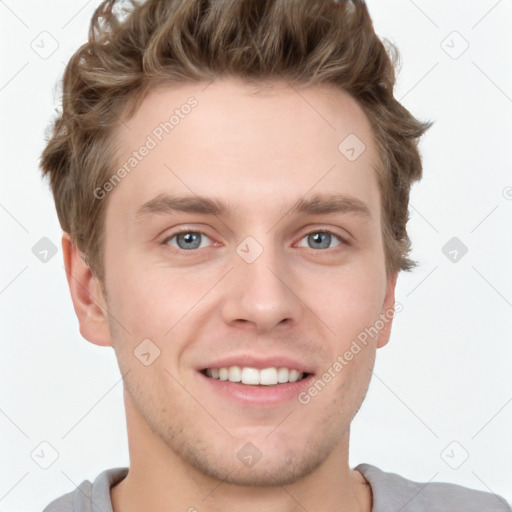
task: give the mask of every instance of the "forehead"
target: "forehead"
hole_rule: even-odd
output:
[[[162,194],[212,196],[241,210],[270,211],[275,206],[281,213],[285,204],[294,205],[300,198],[308,195],[341,193],[363,201],[375,213],[380,209],[375,168],[379,165],[370,124],[361,107],[346,93],[329,86],[300,89],[277,83],[264,87],[256,87],[234,79],[223,79],[210,83],[160,86],[149,93],[133,117],[120,125],[116,135],[119,150],[115,169],[124,168],[123,178],[110,194],[110,201],[135,215],[142,205]]]

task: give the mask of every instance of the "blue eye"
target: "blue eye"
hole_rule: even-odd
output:
[[[183,230],[170,235],[162,243],[163,245],[170,246],[172,250],[185,251],[189,252],[206,247],[211,240],[208,236],[201,232],[189,230]],[[330,249],[342,245],[346,243],[344,239],[338,235],[328,230],[319,230],[310,232],[302,237],[301,242],[306,239],[306,246],[302,243],[299,244],[300,247],[306,247],[317,250],[320,249]]]
[[[331,248],[330,245],[334,238],[338,239],[339,243],[335,246],[341,245],[342,242],[345,242],[339,236],[329,231],[315,231],[317,232],[312,232],[304,236],[301,240],[307,239],[308,247],[315,249],[326,249]]]
[[[210,240],[208,236],[200,232],[188,231],[184,231],[175,234],[167,238],[163,243],[170,245],[179,249],[187,251],[196,249],[201,248],[201,243],[203,238]],[[172,244],[171,241],[176,238],[176,245]]]

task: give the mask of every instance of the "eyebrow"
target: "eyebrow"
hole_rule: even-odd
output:
[[[231,213],[228,205],[215,198],[204,196],[172,196],[161,194],[146,202],[138,208],[135,215],[136,219],[152,215],[164,215],[179,212],[186,213],[205,214],[228,217]],[[364,202],[352,196],[337,194],[317,194],[308,199],[302,198],[298,199],[292,207],[288,210],[287,214],[324,214],[335,213],[350,214],[370,219],[371,215],[370,210]]]

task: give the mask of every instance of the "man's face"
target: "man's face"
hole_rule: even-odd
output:
[[[310,88],[299,92],[279,84],[261,94],[251,94],[252,88],[234,80],[218,80],[213,83],[156,89],[146,98],[134,117],[118,133],[122,146],[119,168],[138,150],[137,162],[108,196],[104,253],[106,291],[112,340],[124,379],[128,424],[142,446],[159,447],[158,456],[176,456],[204,474],[242,485],[273,485],[289,483],[308,474],[347,446],[349,425],[367,391],[377,347],[387,342],[388,329],[369,339],[341,368],[335,365],[360,335],[393,307],[394,279],[387,280],[381,231],[380,200],[375,169],[378,159],[367,119],[354,100],[338,90]],[[210,378],[208,368],[236,377],[238,365],[245,378],[273,379],[290,375],[279,367],[305,371],[306,378],[298,382],[258,386]],[[165,207],[164,197],[208,198],[224,205],[226,211],[175,211]],[[319,211],[322,201],[345,195],[347,208]],[[308,391],[330,367],[331,378],[317,393]],[[180,111],[167,133],[160,123],[167,121],[176,109]],[[293,210],[297,202],[315,198],[309,209]],[[352,133],[367,147],[354,146],[353,134],[339,150],[340,143]],[[182,109],[192,95],[198,103]],[[353,207],[362,203],[368,212]]]

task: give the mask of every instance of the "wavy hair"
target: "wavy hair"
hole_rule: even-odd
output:
[[[394,45],[376,35],[365,1],[321,0],[155,0],[120,2],[109,0],[101,3],[91,19],[88,41],[79,48],[69,61],[62,80],[62,108],[50,128],[50,137],[41,156],[41,170],[49,178],[61,227],[71,238],[99,279],[104,277],[102,258],[105,211],[108,201],[98,199],[93,191],[104,184],[117,168],[113,134],[119,124],[133,115],[150,89],[163,83],[211,81],[217,77],[237,77],[252,83],[268,83],[285,80],[298,87],[329,84],[349,93],[363,109],[372,127],[380,162],[377,178],[382,201],[382,229],[387,274],[412,269],[417,264],[408,257],[411,244],[406,229],[410,188],[413,182],[422,178],[422,164],[417,141],[433,123],[419,121],[394,98],[395,69],[399,63],[399,53]]]

